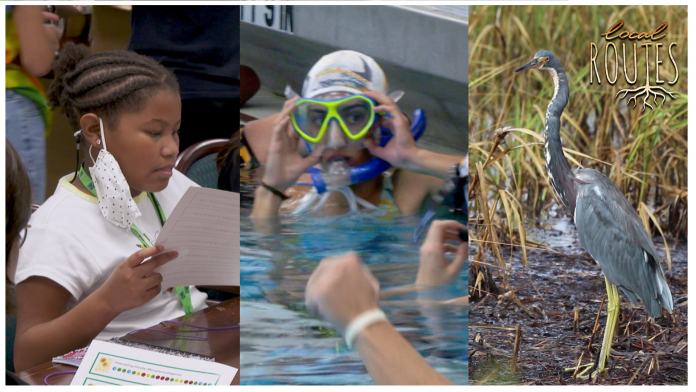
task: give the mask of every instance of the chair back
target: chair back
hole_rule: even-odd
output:
[[[218,178],[219,175],[216,162],[217,156],[220,151],[229,141],[229,139],[212,139],[199,142],[190,146],[178,156],[176,163],[176,169],[184,174],[190,179],[203,187],[212,188],[217,188]]]

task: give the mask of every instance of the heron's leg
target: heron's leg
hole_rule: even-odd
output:
[[[618,292],[618,287],[610,283],[605,276],[605,283],[606,283],[608,303],[607,308],[607,322],[606,326],[601,350],[597,370],[593,373],[592,377],[606,370],[606,364],[608,361],[619,314],[620,306],[620,298]]]

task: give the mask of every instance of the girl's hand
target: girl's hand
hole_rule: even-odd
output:
[[[459,230],[465,229],[466,226],[456,221],[449,220],[447,221],[433,221],[426,238],[420,249],[420,257],[419,268],[417,276],[416,284],[435,286],[447,284],[453,280],[458,274],[466,259],[468,251],[468,243],[462,241],[459,237]],[[446,259],[444,253],[447,251],[456,252],[455,258],[451,263]],[[459,243],[458,248],[445,242],[450,241]]]
[[[322,149],[321,147],[316,148],[309,157],[304,158],[299,154],[298,150],[300,143],[300,137],[290,125],[290,114],[296,109],[295,102],[300,98],[294,98],[285,102],[282,110],[273,127],[264,174],[262,181],[268,185],[277,189],[281,192],[292,186],[305,171],[320,161]]]
[[[380,120],[380,126],[390,129],[393,133],[393,137],[385,147],[381,147],[374,142],[371,138],[365,138],[363,142],[364,146],[368,149],[371,154],[385,160],[395,167],[409,170],[412,162],[419,149],[410,131],[409,121],[399,108],[392,98],[375,91],[368,91],[363,94],[375,100],[379,104],[374,109],[375,112],[386,112],[390,117],[382,116]]]
[[[118,314],[145,304],[158,295],[162,290],[161,284],[162,280],[161,274],[152,272],[157,268],[178,257],[178,252],[160,253],[165,249],[161,246],[157,246],[139,250],[118,266],[107,280],[95,293]],[[143,263],[148,256],[152,258]]]

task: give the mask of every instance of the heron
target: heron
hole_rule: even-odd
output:
[[[607,295],[607,321],[598,363],[592,378],[606,370],[620,308],[619,288],[634,305],[641,301],[650,317],[655,318],[662,314],[661,308],[665,308],[671,315],[673,308],[673,300],[651,238],[634,209],[616,185],[602,173],[594,169],[582,168],[572,169],[563,152],[560,134],[561,116],[569,98],[569,88],[567,76],[558,59],[549,50],[541,50],[535,54],[533,60],[514,71],[519,72],[526,69],[538,69],[547,71],[551,74],[554,84],[554,93],[546,111],[545,126],[544,156],[550,185],[565,209],[573,218],[582,245],[604,272]]]

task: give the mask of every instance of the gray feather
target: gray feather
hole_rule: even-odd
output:
[[[639,298],[644,304],[650,317],[660,317],[662,306],[671,314],[673,307],[673,300],[652,241],[636,212],[613,182],[601,173],[592,169],[580,169],[575,172],[576,178],[582,181],[574,184],[577,193],[575,215],[575,222],[582,245],[601,267],[609,282],[619,287],[634,304]]]

